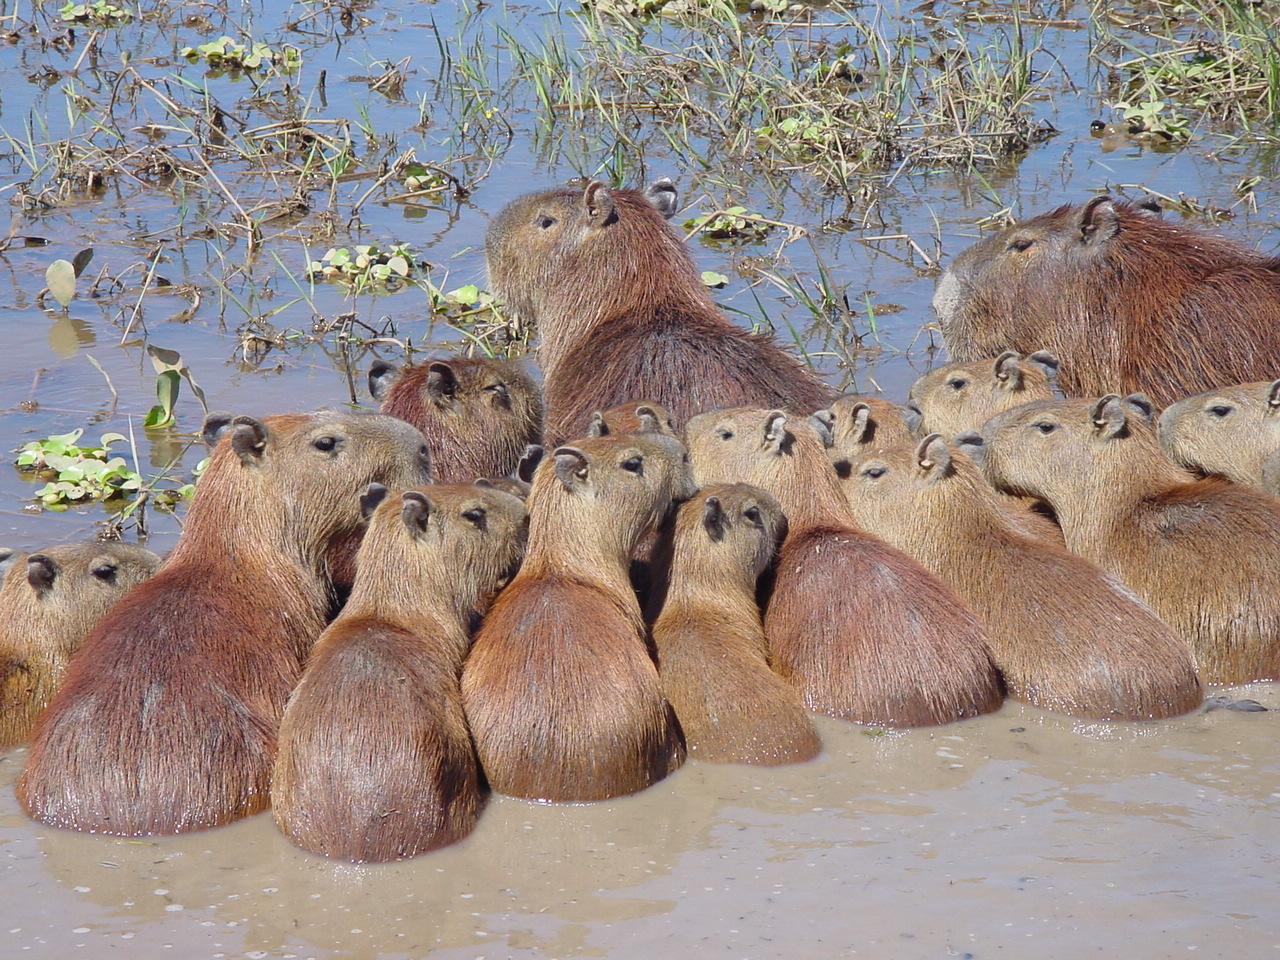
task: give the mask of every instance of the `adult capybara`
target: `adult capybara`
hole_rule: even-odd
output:
[[[1161,406],[1221,384],[1270,378],[1280,367],[1280,259],[1261,255],[1239,242],[1146,214],[1130,204],[1099,196],[1080,206],[1064,206],[1014,226],[972,245],[957,257],[940,280],[933,302],[952,359],[971,362],[1009,349],[1024,352],[1045,348],[1066,361],[1059,379],[1067,396],[1094,397],[1109,392],[1143,391]]]
[[[1217,684],[1280,678],[1280,503],[1265,493],[1217,479],[1198,480],[1165,458],[1143,408],[1134,409],[1114,394],[1096,400],[1037,401],[1000,413],[984,427],[984,473],[997,486],[1047,500],[1060,520],[1067,547],[1117,576],[1189,642],[1201,680]]]
[[[799,686],[809,709],[863,723],[901,728],[943,723],[997,709],[1003,698],[980,622],[946,585],[904,553],[855,527],[820,437],[804,419],[792,425],[783,411],[742,408],[699,414],[685,428],[695,479],[701,485],[742,480],[772,492],[787,517],[787,533],[779,551],[764,623],[772,668]]]
[[[610,190],[596,180],[583,189],[567,188],[526,195],[508,204],[489,227],[485,242],[491,286],[511,311],[539,327],[539,357],[546,395],[549,443],[584,435],[591,413],[643,397],[666,406],[678,427],[695,413],[727,404],[769,405],[805,415],[827,403],[835,394],[769,336],[748,333],[731,322],[713,301],[683,241],[647,196],[636,190]]]
[[[1054,385],[1060,368],[1057,358],[1047,351],[1035,351],[1025,357],[1009,349],[993,359],[948,363],[919,377],[910,389],[908,402],[904,406],[904,415],[917,437],[936,432],[948,438],[970,430],[978,431],[986,421],[1001,411],[1028,401],[1055,398]]]
[[[680,508],[670,528],[670,562],[666,565],[665,596],[656,599],[650,609],[657,614],[652,629],[663,693],[676,711],[690,756],[716,763],[783,764],[813,759],[822,745],[797,689],[770,669],[757,598],[757,581],[770,564],[785,520],[776,499],[764,490],[745,484],[707,486]]]
[[[427,486],[388,497],[385,488],[372,488],[363,503],[373,512],[359,555],[357,580],[342,613],[322,634],[283,716],[271,788],[272,811],[280,828],[295,844],[313,853],[359,862],[407,858],[457,841],[472,831],[482,809],[478,767],[462,704],[459,677],[470,639],[469,618],[476,601],[514,571],[523,550],[526,517],[523,502],[507,493],[470,485]]]
[[[370,394],[381,403],[380,412],[406,421],[424,432],[431,452],[435,482],[445,484],[469,482],[482,477],[503,477],[514,471],[527,445],[541,443],[543,416],[541,391],[533,378],[515,362],[497,358],[457,356],[399,368],[380,360],[372,363],[368,377]]]
[[[918,443],[914,441],[875,451],[854,463],[842,484],[856,523],[908,553],[951,586],[984,623],[995,662],[1002,672],[1009,694],[1041,707],[1088,719],[1121,720],[1154,719],[1184,713],[1202,702],[1202,691],[1188,647],[1176,632],[1102,569],[1056,544],[1025,533],[1010,517],[1003,501],[968,457],[950,447],[940,435],[933,433]]]
[[[822,431],[836,449],[850,452],[894,443],[911,438],[911,429],[900,406],[881,397],[850,395],[841,395],[826,408],[814,412],[815,427]]]
[[[1180,400],[1166,408],[1158,419],[1158,435],[1161,445],[1170,458],[1191,471],[1218,476],[1280,496],[1280,379],[1219,388]]]
[[[120,835],[175,833],[219,825],[266,808],[278,722],[309,650],[324,627],[331,601],[330,554],[364,524],[357,497],[372,481],[402,488],[429,481],[429,455],[421,433],[401,420],[376,414],[325,410],[312,413],[210,420],[226,424],[192,501],[179,541],[156,576],[137,586],[97,624],[70,665],[63,686],[36,725],[28,762],[17,787],[20,801],[30,816],[55,826]]]
[[[508,795],[551,801],[590,801],[639,791],[676,769],[684,757],[677,726],[661,691],[640,608],[628,579],[628,565],[641,531],[664,516],[674,497],[687,497],[693,490],[682,445],[661,433],[590,438],[557,449],[539,466],[528,501],[529,538],[527,555],[518,574],[498,597],[480,627],[463,669],[462,696],[483,769],[492,788]]]
[[[14,553],[0,589],[0,749],[25,740],[37,716],[49,702],[62,681],[69,661],[88,632],[129,589],[153,575],[160,565],[160,557],[145,548],[118,542],[60,544],[28,555]]]

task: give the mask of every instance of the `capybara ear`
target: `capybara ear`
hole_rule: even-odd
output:
[[[4,577],[9,569],[23,556],[22,552],[14,548],[5,547],[0,549],[0,578]]]
[[[400,375],[401,371],[399,367],[386,361],[378,359],[371,364],[367,376],[367,385],[372,398],[380,402],[384,401],[389,393],[391,388]]]
[[[665,219],[671,219],[677,211],[678,205],[678,193],[675,183],[669,178],[663,177],[653,181],[644,189],[644,195]]]
[[[722,540],[724,532],[724,516],[722,504],[719,498],[715,496],[709,496],[704,500],[703,524],[712,540]]]
[[[1149,423],[1154,423],[1156,412],[1154,404],[1145,394],[1138,392],[1126,396],[1122,402],[1127,408],[1136,413]]]
[[[1272,381],[1267,391],[1267,416],[1275,416],[1280,409],[1280,379]]]
[[[931,482],[949,476],[952,471],[952,457],[951,450],[941,434],[931,433],[921,440],[915,452],[916,464]]]
[[[901,407],[904,421],[912,434],[919,434],[923,420],[923,413],[917,402],[913,400],[910,400]]]
[[[829,449],[834,446],[834,435],[833,431],[835,416],[829,408],[814,412],[808,419],[810,424],[821,440],[825,448]]]
[[[960,433],[953,438],[953,442],[959,451],[966,455],[976,464],[981,467],[986,457],[987,449],[983,438],[980,433],[971,430]]]
[[[610,431],[605,419],[602,411],[594,411],[591,415],[590,421],[586,430],[586,436],[590,438],[595,438],[609,435]]]
[[[228,431],[234,418],[232,413],[221,411],[207,413],[202,428],[202,439],[210,447],[214,446],[222,436]]]
[[[765,448],[779,453],[785,443],[787,416],[784,411],[774,410],[768,413],[765,418],[762,431],[762,438]]]
[[[1056,355],[1048,351],[1039,350],[1030,354],[1025,358],[1025,362],[1040,369],[1051,384],[1056,381],[1060,368],[1060,362]]]
[[[44,593],[51,590],[60,571],[60,567],[56,560],[45,554],[38,553],[27,556],[27,576],[29,584],[39,593]]]
[[[255,418],[241,415],[232,418],[230,443],[243,464],[258,463],[262,458],[268,443],[269,433],[265,424]]]
[[[1105,440],[1124,436],[1127,431],[1127,416],[1124,404],[1117,394],[1108,394],[1099,399],[1092,408],[1090,418],[1097,434]]]
[[[1163,217],[1164,210],[1163,206],[1158,199],[1150,196],[1133,203],[1133,209],[1139,213],[1158,219]]]
[[[359,498],[361,515],[366,521],[370,518],[378,507],[387,497],[389,492],[387,487],[378,483],[369,483]]]
[[[402,492],[402,507],[401,516],[406,527],[415,534],[425,531],[428,522],[433,509],[432,503],[424,493],[414,490]]]
[[[1099,248],[1103,246],[1119,231],[1119,218],[1112,199],[1109,195],[1102,195],[1092,199],[1083,206],[1077,216],[1077,223],[1082,243],[1089,247]]]
[[[577,448],[569,446],[563,446],[556,449],[553,454],[555,461],[555,469],[556,475],[565,488],[571,491],[583,484],[588,480],[590,469],[590,457],[583,451]]]
[[[457,390],[457,380],[453,368],[445,361],[432,361],[428,367],[428,373],[425,386],[428,393],[438,402],[446,402],[453,399]]]
[[[105,583],[114,583],[120,566],[115,559],[107,554],[95,559],[90,568],[92,575],[97,579]]]
[[[528,444],[516,468],[515,475],[517,479],[527,483],[532,483],[534,473],[544,457],[545,451],[543,446],[536,444]]]
[[[1021,388],[1023,379],[1023,372],[1020,365],[1021,355],[1015,351],[1006,350],[995,359],[993,365],[993,374],[999,386],[1003,389],[1011,391]]]
[[[639,433],[643,434],[664,432],[661,416],[654,407],[647,405],[639,405],[634,412],[639,422]]]
[[[608,190],[600,181],[592,181],[585,189],[582,202],[585,214],[590,225],[595,228],[600,228],[606,226],[616,220],[615,202]]]

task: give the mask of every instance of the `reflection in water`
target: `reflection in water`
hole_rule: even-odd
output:
[[[93,327],[88,321],[63,315],[56,317],[48,333],[49,346],[56,355],[64,359],[73,357],[82,349],[94,346],[97,342]]]

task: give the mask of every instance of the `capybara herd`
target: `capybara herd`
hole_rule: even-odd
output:
[[[1280,261],[1104,195],[1036,217],[973,244],[943,274],[934,301],[952,361],[921,376],[903,407],[880,397],[841,396],[770,337],[741,330],[714,304],[670,218],[679,204],[674,184],[664,179],[641,191],[593,183],[518,197],[492,221],[485,244],[492,286],[512,313],[538,328],[541,382],[514,360],[463,356],[370,368],[368,389],[382,410],[209,416],[203,434],[213,453],[169,557],[115,542],[0,553],[0,747],[31,741],[17,796],[32,818],[79,831],[135,836],[211,828],[272,807],[281,831],[303,850],[355,862],[401,860],[464,839],[480,818],[488,790],[541,802],[597,801],[642,790],[691,761],[772,765],[808,761],[822,749],[810,711],[882,728],[943,724],[997,710],[1006,696],[1087,720],[1150,721],[1195,710],[1209,685],[1280,679],[1280,378]]]

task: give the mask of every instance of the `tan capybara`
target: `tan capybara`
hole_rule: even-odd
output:
[[[862,723],[894,727],[914,727],[948,722],[997,709],[1004,698],[980,622],[958,597],[935,576],[905,554],[855,527],[821,439],[805,419],[791,424],[783,411],[742,408],[699,414],[685,429],[695,480],[701,485],[742,480],[774,493],[787,517],[787,534],[779,550],[764,625],[772,668],[798,686],[810,710]]]
[[[325,626],[331,600],[329,553],[364,525],[357,497],[372,482],[403,488],[429,481],[429,454],[421,433],[401,420],[376,414],[323,409],[309,414],[229,418],[191,503],[179,541],[156,576],[132,589],[88,635],[70,666],[63,685],[35,727],[28,762],[17,787],[20,803],[32,817],[58,827],[121,835],[178,833],[223,824],[266,808],[278,723],[308,651]]]
[[[1035,351],[1025,357],[1009,349],[993,359],[949,363],[924,374],[911,387],[903,413],[918,438],[936,432],[949,439],[970,430],[978,431],[986,421],[1001,411],[1031,400],[1055,398],[1054,384],[1060,367],[1057,358],[1047,351]]]
[[[977,242],[957,256],[938,283],[933,302],[950,356],[959,361],[974,361],[1012,349],[1023,353],[1045,348],[1065,361],[1059,380],[1067,396],[1094,397],[1112,391],[1145,393],[1161,406],[1221,384],[1265,379],[1280,371],[1280,259],[1263,255],[1236,241],[1154,216],[1130,204],[1099,195],[1081,206],[1061,206]]]
[[[785,521],[776,499],[764,490],[745,484],[707,486],[681,506],[669,531],[672,536],[664,597],[655,598],[652,633],[663,691],[676,712],[690,756],[710,762],[776,765],[810,760],[821,750],[821,741],[806,711],[798,689],[770,670],[757,595],[757,581],[769,567]]]
[[[771,337],[747,332],[731,322],[713,300],[681,238],[649,196],[637,190],[610,190],[597,180],[584,188],[564,188],[526,195],[510,202],[490,225],[485,241],[490,283],[512,312],[539,328],[539,357],[546,395],[548,444],[584,435],[591,413],[643,397],[665,406],[678,428],[693,414],[725,404],[769,405],[804,415],[827,404],[835,394]],[[674,187],[661,195],[673,202]]]
[[[1002,672],[1008,693],[1043,708],[1091,720],[1148,720],[1177,715],[1197,707],[1203,695],[1187,643],[1143,603],[1099,567],[1055,544],[1025,533],[1010,517],[1003,501],[965,454],[953,449],[939,434],[876,451],[853,463],[842,484],[856,523],[912,556],[950,585],[984,623],[995,662]]]
[[[380,412],[406,421],[424,432],[431,452],[433,473],[438,484],[466,483],[482,477],[504,477],[514,471],[527,445],[542,443],[543,412],[541,391],[532,376],[515,362],[497,358],[456,356],[400,368],[380,360],[372,363],[368,377],[370,394],[381,403]]]
[[[1223,387],[1180,400],[1166,408],[1158,419],[1158,436],[1162,447],[1172,460],[1191,471],[1221,477],[1280,496],[1280,379]]]
[[[273,812],[280,829],[300,848],[329,857],[359,862],[381,862],[411,857],[463,839],[473,828],[482,809],[478,765],[461,702],[460,672],[470,641],[470,614],[478,599],[512,573],[524,549],[525,517],[524,503],[509,494],[471,484],[424,487],[389,496],[385,488],[372,487],[363,501],[373,515],[360,550],[356,583],[342,613],[321,635],[283,716],[271,789]]]
[[[659,434],[592,437],[558,449],[538,467],[529,499],[529,549],[519,573],[498,597],[480,627],[463,670],[463,699],[484,773],[493,789],[512,796],[551,801],[592,801],[640,791],[677,768],[684,757],[672,711],[662,695],[641,611],[628,578],[628,565],[641,531],[661,519],[674,499],[693,494],[685,452],[678,440]]]
[[[625,433],[661,433],[671,436],[678,436],[670,414],[662,405],[649,401],[631,401],[604,411],[592,412],[585,435],[591,437]]]
[[[1097,400],[1036,401],[999,414],[984,427],[984,472],[996,486],[1045,499],[1057,512],[1069,548],[1118,577],[1189,642],[1202,682],[1231,683],[1280,678],[1280,503],[1265,493],[1217,479],[1198,480],[1165,458],[1146,415],[1113,394]]]
[[[514,471],[504,477],[493,477],[477,478],[474,483],[481,486],[500,490],[525,501],[530,491],[534,472],[545,455],[545,450],[540,444],[530,444],[526,448]]]
[[[153,575],[160,565],[160,557],[145,548],[118,542],[92,542],[55,545],[30,555],[14,553],[0,589],[0,749],[25,741],[37,716],[46,706],[61,683],[69,661],[88,632],[129,589]]]
[[[812,414],[817,427],[824,432],[835,449],[848,453],[891,444],[911,438],[912,434],[902,407],[884,398],[872,396],[841,395],[826,408]]]

